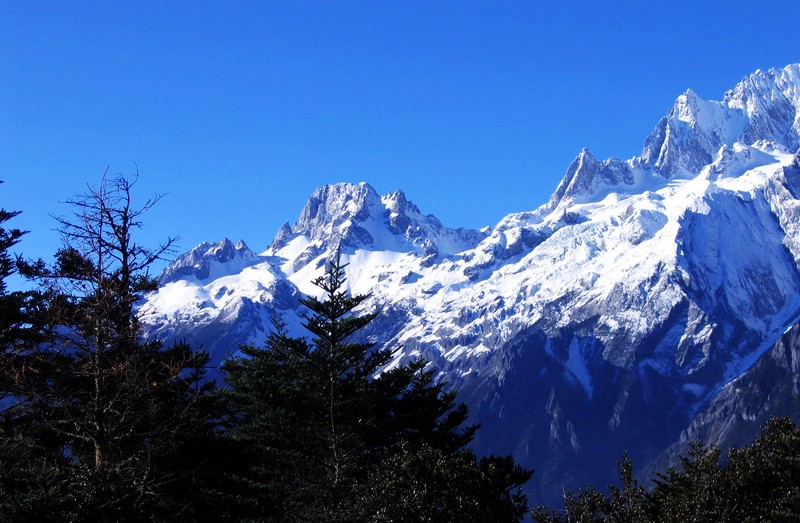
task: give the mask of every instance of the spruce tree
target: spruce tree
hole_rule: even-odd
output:
[[[478,427],[466,425],[467,407],[455,404],[455,394],[443,392],[444,384],[433,384],[433,375],[421,361],[380,372],[392,357],[391,351],[352,339],[376,314],[355,312],[369,295],[351,296],[345,289],[345,267],[338,252],[314,284],[322,290],[322,298],[308,297],[301,302],[308,309],[303,326],[314,335],[311,341],[290,336],[280,320],[264,347],[242,347],[242,356],[228,361],[224,367],[230,389],[221,392],[230,412],[225,426],[233,439],[242,444],[251,465],[237,474],[244,496],[250,500],[250,515],[260,521],[398,521],[434,519],[440,521],[517,521],[527,509],[519,488],[531,475],[508,458],[487,458],[480,462],[466,447]]]

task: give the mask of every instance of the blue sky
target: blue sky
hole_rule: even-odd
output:
[[[310,192],[325,183],[367,181],[383,194],[401,188],[424,212],[436,215],[448,226],[478,227],[492,225],[509,212],[533,209],[545,202],[580,149],[587,146],[596,156],[628,158],[640,153],[644,140],[678,95],[690,87],[705,99],[718,99],[748,73],[800,61],[795,2],[682,1],[676,2],[262,1],[101,1],[61,2],[6,0],[0,3],[0,180],[0,206],[24,212],[10,224],[31,230],[18,249],[30,257],[49,257],[59,245],[50,214],[67,215],[71,209],[60,202],[98,182],[107,166],[112,173],[140,173],[137,195],[167,194],[146,219],[145,243],[178,234],[182,251],[204,240],[243,239],[257,252],[265,248],[283,222],[294,222]]]

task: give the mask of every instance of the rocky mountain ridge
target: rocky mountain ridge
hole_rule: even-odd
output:
[[[285,224],[265,251],[257,255],[240,243],[203,244],[177,259],[161,276],[162,287],[140,309],[151,333],[204,346],[218,362],[241,343],[261,343],[270,327],[270,315],[279,314],[300,334],[299,294],[316,292],[310,282],[338,244],[343,248],[351,291],[373,293],[367,307],[379,307],[382,313],[365,335],[378,344],[400,349],[393,364],[422,356],[456,389],[483,427],[475,444],[481,453],[513,453],[523,464],[538,469],[531,488],[537,499],[555,500],[563,490],[590,481],[603,486],[613,477],[615,462],[626,448],[638,463],[664,458],[686,434],[707,435],[703,413],[730,392],[727,385],[758,366],[800,314],[800,154],[800,64],[750,75],[719,101],[703,101],[692,91],[682,94],[647,139],[640,157],[599,161],[585,148],[570,166],[549,201],[537,209],[507,216],[490,230],[449,229],[413,205],[401,191],[380,197],[368,184],[335,184],[315,190],[294,225]],[[742,406],[730,412],[741,417]]]

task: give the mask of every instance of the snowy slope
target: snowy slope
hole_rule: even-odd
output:
[[[421,267],[429,267],[456,252],[474,247],[487,232],[445,228],[434,216],[425,216],[400,191],[380,197],[367,183],[328,185],[312,194],[294,226],[284,225],[268,248],[258,256],[241,241],[234,245],[227,238],[217,244],[204,243],[177,258],[160,276],[161,287],[140,308],[150,333],[169,339],[189,339],[201,345],[219,361],[245,343],[261,343],[271,327],[273,314],[277,314],[299,333],[298,302],[301,293],[310,294],[318,290],[310,283],[321,271],[332,250],[341,245],[351,262],[351,284],[359,283],[355,292],[369,292],[370,281],[383,279],[399,265],[410,264]]]
[[[162,287],[140,308],[152,334],[202,344],[218,361],[245,342],[260,343],[270,328],[270,316],[277,313],[300,335],[298,297],[317,290],[310,284],[338,244],[342,246],[352,293],[373,293],[366,306],[382,310],[367,336],[380,345],[400,348],[392,365],[418,356],[429,360],[470,406],[474,418],[484,424],[475,445],[480,452],[513,453],[525,464],[536,468],[534,491],[548,501],[560,496],[561,488],[592,480],[602,485],[610,481],[614,462],[625,448],[639,461],[652,459],[676,440],[693,419],[731,381],[750,369],[800,315],[800,201],[800,64],[778,70],[756,71],[718,101],[702,101],[692,90],[682,94],[647,139],[640,157],[599,161],[586,148],[578,154],[548,202],[533,211],[508,215],[490,230],[449,229],[413,205],[401,191],[380,197],[368,184],[335,184],[318,189],[309,199],[294,225],[285,224],[267,249],[258,256],[241,244],[203,244],[180,258],[162,274]]]

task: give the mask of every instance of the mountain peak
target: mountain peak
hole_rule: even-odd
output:
[[[369,185],[363,182],[358,184],[346,183],[329,184],[316,189],[307,200],[299,218],[293,228],[294,233],[307,233],[330,224],[331,222],[353,217],[364,219],[369,204],[380,200],[379,194]]]
[[[338,244],[353,247],[361,245],[370,245],[375,239],[363,225],[372,218],[380,217],[383,212],[381,198],[372,186],[364,182],[356,184],[348,183],[329,184],[315,190],[309,198],[292,230],[292,234],[307,235],[311,241]]]
[[[720,148],[740,142],[750,146],[759,141],[767,141],[781,144],[791,150],[796,150],[800,145],[800,64],[791,64],[782,69],[759,70],[743,79],[736,87],[725,94],[721,102],[703,100],[691,89],[680,95],[667,115],[661,119],[655,129],[647,139],[640,159],[643,166],[654,170],[666,178],[672,178],[682,173],[692,175],[696,174],[716,157]]]
[[[382,201],[386,207],[392,214],[404,214],[407,212],[411,212],[420,213],[419,209],[412,203],[408,200],[404,192],[398,189],[392,193],[382,196]]]
[[[594,196],[599,197],[621,184],[632,185],[636,174],[655,175],[666,179],[691,178],[699,174],[705,166],[712,164],[725,148],[730,148],[739,143],[749,146],[760,143],[772,143],[792,151],[800,149],[800,64],[791,64],[781,69],[759,70],[743,79],[735,88],[725,93],[723,101],[703,100],[691,87],[678,96],[667,114],[658,123],[645,142],[641,156],[628,161],[612,158],[600,162],[587,148],[583,148],[570,165],[548,203],[537,211],[538,215],[551,212],[564,203],[587,201]]]
[[[295,225],[289,228],[288,224],[282,226],[269,250],[276,253],[286,247],[296,238],[304,237],[304,253],[297,258],[302,261],[294,264],[294,270],[339,245],[349,249],[387,250],[398,252],[415,252],[430,264],[442,254],[451,254],[475,246],[487,234],[477,231],[446,228],[435,216],[422,214],[418,207],[409,200],[401,189],[381,197],[370,184],[362,182],[357,184],[343,183],[325,185],[314,191],[307,201]]]
[[[241,239],[234,243],[226,237],[219,242],[205,242],[201,243],[189,251],[179,256],[162,272],[158,279],[160,285],[189,277],[193,277],[200,281],[219,276],[224,272],[229,274],[237,272],[246,266],[256,262],[259,258]]]
[[[564,177],[551,197],[546,207],[547,211],[553,210],[563,201],[573,201],[590,196],[598,191],[601,186],[617,186],[621,184],[633,184],[633,178],[632,170],[629,163],[617,158],[611,158],[600,162],[587,148],[583,148],[570,165]]]
[[[781,69],[759,70],[743,79],[736,87],[725,94],[723,101],[726,105],[743,113],[749,121],[740,139],[749,145],[759,139],[771,141],[782,144],[790,150],[797,150],[800,146],[800,64],[791,64]]]
[[[696,92],[689,88],[683,94],[679,95],[674,104],[671,114],[679,120],[685,122],[690,125],[697,125],[701,110],[701,105],[704,101],[699,96]]]
[[[550,205],[554,208],[565,196],[577,193],[585,189],[590,185],[596,169],[597,160],[588,148],[584,147],[570,165],[567,170],[565,175],[557,187],[550,200]]]
[[[292,226],[286,221],[280,228],[270,245],[268,249],[274,250],[278,250],[284,247],[290,241],[293,236]]]

